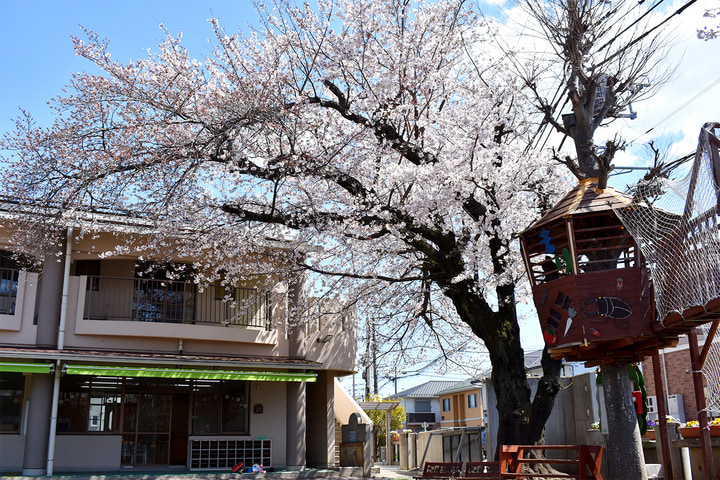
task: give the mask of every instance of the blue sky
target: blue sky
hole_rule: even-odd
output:
[[[80,24],[109,39],[113,58],[122,61],[145,56],[148,48],[153,48],[164,36],[158,25],[163,22],[172,34],[183,31],[183,43],[195,58],[202,58],[210,49],[209,39],[212,33],[207,20],[214,14],[229,33],[258,22],[251,0],[151,0],[0,0],[0,100],[0,133],[10,131],[20,106],[29,111],[44,125],[51,122],[47,101],[62,92],[72,73],[94,68],[88,62],[75,56],[70,37],[74,35],[83,36]],[[704,8],[718,7],[718,0],[699,0],[668,26],[676,35],[676,43],[671,56],[681,61],[673,81],[667,85],[652,99],[634,106],[639,115],[637,120],[616,122],[608,131],[621,133],[625,138],[637,141],[618,160],[618,164],[634,164],[640,161],[643,154],[642,144],[651,137],[643,133],[654,126],[653,137],[673,138],[678,157],[694,149],[701,124],[720,120],[720,40],[704,42],[695,38],[695,29],[708,21],[702,18]],[[497,15],[503,20],[513,19],[515,11],[501,0],[482,1],[484,13]],[[674,0],[666,4],[662,17],[680,7],[687,0]],[[682,106],[701,91],[712,84],[709,90],[688,105]],[[629,176],[614,180],[614,185],[623,187]]]
[[[207,20],[214,15],[229,33],[258,22],[251,0],[150,0],[0,0],[0,134],[13,129],[13,119],[18,115],[20,106],[32,113],[41,124],[49,125],[51,121],[47,101],[60,94],[74,72],[92,70],[93,66],[87,61],[75,56],[70,35],[83,35],[80,25],[95,31],[102,37],[108,37],[113,58],[122,61],[146,56],[147,49],[155,47],[164,37],[158,25],[163,22],[172,34],[183,31],[183,43],[194,58],[201,58],[210,51],[211,30]],[[718,6],[718,0],[700,0],[669,25],[676,35],[676,44],[670,56],[680,61],[675,78],[650,100],[634,106],[639,115],[636,121],[620,120],[606,131],[620,133],[626,138],[637,142],[618,158],[619,165],[642,163],[642,144],[651,137],[643,133],[654,126],[653,136],[673,139],[675,152],[679,155],[691,152],[695,148],[700,127],[707,121],[720,121],[720,39],[706,43],[695,38],[695,29],[706,21],[702,16],[704,9]],[[543,347],[535,315],[530,314],[522,327],[524,345],[530,349]],[[493,12],[507,19],[512,17],[511,7],[503,6],[501,0],[490,0],[494,5],[484,4],[486,14]],[[633,179],[629,174],[611,178],[611,184],[621,188]],[[400,381],[399,389],[408,388],[408,382],[421,383],[416,376]],[[676,0],[665,11],[676,11],[686,0]],[[706,93],[687,103],[708,86],[712,86]]]
[[[83,37],[81,26],[96,31],[100,36],[109,38],[113,58],[122,61],[146,56],[147,49],[156,46],[164,37],[158,25],[163,22],[172,34],[183,33],[183,43],[195,57],[201,57],[210,51],[208,39],[213,34],[207,21],[213,14],[230,33],[250,23],[257,23],[257,17],[250,0],[179,1],[161,0],[144,1],[128,0],[0,0],[0,66],[0,133],[13,129],[12,119],[17,116],[19,105],[31,112],[44,124],[49,123],[47,100],[60,94],[64,85],[68,83],[72,73],[91,69],[92,65],[86,60],[76,57],[73,50],[71,35]]]

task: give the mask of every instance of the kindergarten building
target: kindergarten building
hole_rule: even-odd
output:
[[[337,421],[334,408],[335,378],[355,371],[356,345],[354,318],[344,314],[309,316],[305,307],[301,318],[291,318],[294,304],[305,297],[303,282],[289,284],[279,277],[270,289],[249,283],[232,288],[213,284],[202,288],[194,282],[187,259],[177,259],[147,275],[149,264],[134,253],[104,257],[98,253],[113,250],[117,238],[111,231],[121,229],[125,235],[146,235],[128,217],[88,215],[88,221],[107,223],[107,233],[77,240],[78,224],[72,225],[57,240],[58,252],[38,268],[28,268],[16,261],[4,227],[0,237],[0,472],[21,472],[26,475],[44,475],[59,471],[117,471],[128,468],[163,467],[228,470],[239,462],[298,470],[307,466],[324,467],[335,465],[335,433]],[[0,209],[0,223],[11,214],[5,209]]]

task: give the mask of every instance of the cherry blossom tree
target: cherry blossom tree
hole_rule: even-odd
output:
[[[237,281],[250,274],[309,274],[316,292],[330,292],[378,323],[400,354],[426,358],[429,348],[462,354],[471,335],[483,342],[490,359],[500,421],[497,444],[525,444],[539,441],[559,387],[559,363],[544,355],[544,374],[534,397],[528,387],[520,342],[517,306],[525,276],[515,237],[566,189],[562,167],[540,152],[526,152],[532,132],[524,85],[489,39],[489,28],[463,0],[412,3],[406,0],[335,0],[297,7],[279,0],[274,9],[260,10],[262,25],[251,33],[227,35],[216,20],[210,20],[216,41],[213,53],[201,61],[194,60],[171,33],[149,57],[122,64],[111,59],[108,42],[91,31],[74,40],[77,54],[97,65],[102,74],[80,73],[72,78],[66,95],[53,101],[58,114],[52,127],[37,126],[28,114],[17,120],[17,129],[4,138],[7,195],[44,209],[57,209],[58,225],[80,212],[126,212],[151,224],[156,233],[142,249],[201,258],[197,282]],[[117,249],[139,248],[131,243]]]
[[[706,41],[711,40],[717,38],[720,31],[720,22],[716,26],[710,25],[706,25],[701,29],[697,29],[697,37]],[[703,17],[708,18],[715,18],[720,17],[720,7],[713,8],[707,8],[704,13]],[[710,21],[712,25],[715,21]]]

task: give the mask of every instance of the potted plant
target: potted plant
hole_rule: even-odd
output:
[[[693,420],[685,423],[679,430],[683,438],[699,438],[700,434],[699,421]],[[712,437],[720,437],[720,418],[716,418],[709,421],[710,435]]]

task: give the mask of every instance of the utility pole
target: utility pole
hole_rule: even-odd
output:
[[[377,363],[377,354],[376,331],[375,324],[374,321],[371,325],[372,331],[372,357],[373,379],[373,391],[376,396],[379,392],[378,384]]]

